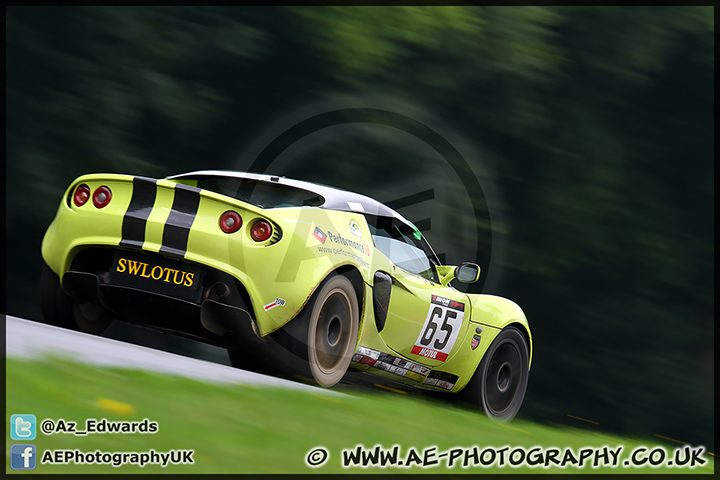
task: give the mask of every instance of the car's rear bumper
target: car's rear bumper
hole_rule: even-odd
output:
[[[274,302],[281,292],[273,285],[287,255],[289,241],[282,242],[283,230],[289,227],[284,221],[274,218],[273,214],[255,206],[212,192],[166,180],[110,174],[83,175],[73,182],[65,193],[54,220],[46,232],[42,246],[42,258],[64,283],[66,274],[72,267],[75,257],[88,249],[101,247],[160,254],[166,258],[177,259],[208,267],[227,274],[240,281],[252,300],[247,302],[246,307],[255,319],[262,335],[272,332],[286,323],[300,311],[312,288],[288,298],[283,309],[264,310],[263,306]],[[112,191],[111,201],[101,208],[94,206],[92,200],[79,207],[73,202],[73,193],[80,184],[87,185],[92,192],[104,185]],[[273,225],[273,235],[263,242],[254,241],[250,234],[250,225],[261,218]],[[219,219],[228,210],[237,211],[242,219],[242,227],[233,233],[226,233],[220,228]],[[293,288],[300,290],[306,285],[301,284]]]
[[[91,302],[101,305],[121,319],[133,323],[149,326],[160,330],[173,332],[226,347],[237,347],[240,343],[261,341],[252,311],[247,305],[248,297],[241,284],[228,274],[203,266],[201,271],[198,297],[193,299],[182,298],[146,288],[113,282],[110,270],[113,264],[113,255],[116,249],[106,248],[88,248],[79,253],[75,258],[70,268],[63,276],[62,287],[66,293],[80,303]],[[160,254],[146,253],[149,262]]]

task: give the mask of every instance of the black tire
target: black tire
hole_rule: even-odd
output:
[[[113,319],[101,305],[89,302],[80,304],[65,293],[60,284],[59,278],[45,263],[41,273],[40,292],[42,313],[45,319],[49,324],[86,333],[99,334],[106,330]]]
[[[283,375],[281,367],[277,365],[277,360],[268,349],[265,345],[247,344],[240,348],[228,348],[228,356],[231,366],[239,369],[262,374],[275,375]]]
[[[505,422],[512,420],[518,413],[524,399],[529,375],[529,353],[527,343],[524,337],[516,327],[507,327],[495,339],[487,351],[473,377],[465,389],[465,399],[471,403],[482,408],[489,417],[495,420]]]
[[[40,300],[42,313],[44,318],[47,323],[52,325],[70,329],[77,329],[74,319],[73,306],[73,299],[66,294],[62,289],[60,285],[58,276],[45,264],[43,264],[40,283]]]
[[[79,331],[98,335],[104,332],[112,322],[112,318],[104,307],[98,304],[89,302],[81,304],[74,302],[73,309],[75,325]]]
[[[282,329],[278,339],[280,343],[292,353],[291,361],[298,372],[313,379],[320,386],[331,387],[340,381],[346,373],[356,346],[359,326],[359,312],[357,296],[351,281],[341,275],[334,275],[325,281],[299,315]]]

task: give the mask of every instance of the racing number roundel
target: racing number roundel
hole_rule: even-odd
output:
[[[456,301],[434,295],[432,295],[430,308],[421,332],[412,349],[411,353],[442,361],[446,360],[456,341],[460,331],[464,315],[464,304]]]

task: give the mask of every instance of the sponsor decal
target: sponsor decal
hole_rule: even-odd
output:
[[[369,268],[369,264],[364,258],[360,256],[355,252],[351,250],[347,250],[342,248],[337,248],[327,247],[320,245],[316,246],[318,253],[332,254],[334,255],[347,257],[351,258],[357,262],[359,266],[366,269]]]
[[[373,366],[377,361],[376,359],[356,353],[353,357],[352,360],[354,362],[370,366]]]
[[[472,340],[471,343],[471,349],[474,350],[477,348],[480,342],[481,338],[479,335],[474,335]]]
[[[359,347],[357,352],[353,357],[353,362],[365,365],[397,375],[402,376],[417,382],[422,383],[426,375],[431,371],[429,368],[421,366],[390,354],[374,350],[364,347]]]
[[[413,371],[408,370],[404,372],[404,376],[412,380],[419,382],[423,382],[423,381],[425,377],[422,375]]]
[[[360,242],[350,239],[345,238],[341,234],[337,234],[337,235],[330,231],[328,231],[328,236],[332,243],[335,243],[350,247],[368,256],[370,255],[370,246],[365,242]]]
[[[456,375],[445,372],[434,370],[428,376],[428,378],[434,378],[442,380],[444,380],[452,382],[455,382],[460,378]]]
[[[395,361],[396,357],[390,354],[381,352],[379,357],[379,361],[384,362],[389,364],[393,364]]]
[[[411,353],[432,359],[436,359],[442,361],[446,361],[448,354],[431,349],[422,347],[416,345],[412,347]]]
[[[359,363],[365,364],[369,366],[373,366],[376,364],[377,360],[373,359],[370,357],[362,357],[358,360],[358,364]]]
[[[430,371],[430,369],[424,366],[419,365],[415,365],[411,370],[420,374],[424,376],[428,374]]]
[[[176,285],[187,287],[194,287],[196,279],[195,273],[182,270],[164,267],[157,265],[152,267],[147,263],[122,257],[119,258],[115,267],[115,272],[129,274],[127,275],[137,276],[167,283],[171,282]]]
[[[454,386],[456,384],[441,380],[438,380],[436,384],[436,386],[449,390],[451,390]]]
[[[420,333],[410,353],[436,360],[446,361],[458,337],[461,328],[464,315],[464,303],[438,296],[432,294],[430,308]]]
[[[399,376],[405,376],[409,371],[405,369],[391,364],[384,361],[378,361],[373,367],[395,374]],[[409,372],[412,373],[414,372]],[[416,375],[418,374],[413,374]]]
[[[268,304],[263,307],[265,311],[268,311],[276,307],[280,306],[284,306],[286,302],[287,301],[278,297],[272,302]]]
[[[313,236],[322,244],[324,244],[327,238],[327,235],[318,227],[316,227],[313,233]]]
[[[349,224],[349,226],[351,233],[355,236],[359,238],[362,238],[362,232],[360,226],[355,220],[351,220]]]
[[[410,369],[414,364],[403,359],[399,358],[396,357],[393,363],[397,366],[402,367],[400,368]]]
[[[387,370],[390,371],[390,372],[400,376],[404,376],[407,371],[407,370],[401,368],[393,365]]]
[[[431,303],[444,306],[464,312],[464,303],[459,302],[435,295],[432,294]]]
[[[382,361],[377,361],[374,365],[374,367],[385,371],[391,371],[392,365],[384,362]]]
[[[358,348],[357,353],[361,355],[369,357],[375,360],[379,358],[381,352],[377,351],[364,347],[362,347],[362,346]]]
[[[404,360],[405,359],[396,358],[394,364],[402,368],[408,369],[413,371],[423,376],[428,374],[430,371],[430,369],[426,367]]]
[[[457,375],[450,374],[445,372],[436,371],[432,371],[428,376],[423,383],[429,385],[441,388],[448,390],[452,389],[459,378]]]
[[[414,224],[410,223],[413,229],[413,235],[417,240],[421,240],[422,236],[421,232],[420,231]]]
[[[411,370],[422,375],[427,375],[428,372],[430,372],[430,369],[406,360],[399,358],[395,358],[394,363],[397,367],[403,368],[407,370]]]
[[[157,254],[142,254],[121,250],[114,252],[113,262],[108,272],[106,282],[112,285],[123,286],[183,299],[198,303],[202,294],[203,269],[200,265],[187,263],[167,258]]]

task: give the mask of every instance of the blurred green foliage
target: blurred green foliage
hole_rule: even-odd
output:
[[[204,168],[237,168],[237,156],[267,126],[296,107],[337,95],[362,108],[365,96],[378,94],[404,105],[418,105],[450,124],[464,145],[482,154],[467,159],[476,172],[491,177],[498,196],[491,207],[503,213],[504,222],[491,225],[503,233],[502,282],[491,292],[511,298],[524,307],[533,329],[536,350],[523,416],[542,420],[564,418],[567,412],[598,421],[604,428],[649,435],[658,434],[713,446],[714,319],[713,113],[714,24],[712,7],[298,7],[283,8],[115,7],[13,7],[6,9],[6,143],[7,313],[39,319],[36,293],[41,238],[67,185],[78,175],[91,172],[117,172],[157,176]],[[388,130],[365,135],[361,129],[297,154],[286,170],[300,177],[366,193],[379,190],[378,182],[433,178],[432,165],[441,159],[424,147],[397,140],[403,134]],[[461,247],[436,227],[427,232],[432,244],[441,243],[449,258]],[[488,232],[473,251],[487,252]],[[378,198],[391,201],[393,190],[389,185]],[[446,216],[452,219],[452,200],[447,201]]]

